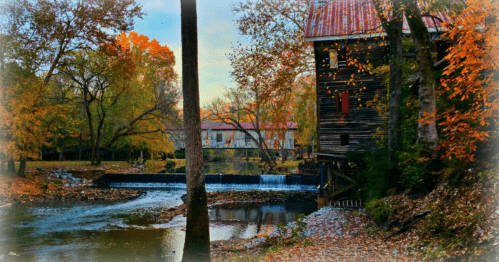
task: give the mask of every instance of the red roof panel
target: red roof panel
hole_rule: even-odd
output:
[[[207,129],[216,130],[234,130],[236,129],[233,125],[229,124],[214,122],[205,122],[201,123],[201,129],[204,130],[209,130]],[[254,123],[241,123],[241,125],[244,129],[249,130],[254,130],[255,128],[253,124]],[[288,122],[287,125],[287,129],[297,129],[297,123],[295,122]],[[270,129],[271,124],[264,126],[267,128],[261,128],[264,129]]]
[[[338,39],[349,36],[376,36],[384,33],[383,29],[379,20],[374,6],[371,0],[331,0],[325,4],[321,4],[316,0],[312,0],[309,9],[309,18],[307,22],[305,36],[310,40],[317,38],[329,38]],[[422,17],[429,30],[442,27],[442,23],[438,20],[430,17]],[[442,12],[435,15],[445,22],[449,22],[450,18]],[[408,32],[409,28],[407,23],[404,18],[403,30]]]

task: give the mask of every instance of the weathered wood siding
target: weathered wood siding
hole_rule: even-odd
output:
[[[356,66],[348,65],[350,59],[355,58],[364,63],[368,60],[375,65],[381,65],[387,62],[385,47],[373,42],[375,40],[342,40],[341,42],[329,41],[314,42],[315,55],[316,59],[317,85],[318,124],[317,128],[319,153],[343,155],[362,146],[373,148],[375,144],[372,136],[379,127],[386,130],[387,123],[374,108],[366,108],[366,103],[374,98],[378,91],[382,96],[386,95],[386,87],[382,85],[383,76],[366,73],[359,73]],[[347,67],[329,69],[329,48],[335,49],[347,49]],[[348,92],[350,113],[341,113],[341,107],[337,108],[337,101],[335,95],[343,92]],[[341,135],[348,135],[348,145],[341,145]],[[353,75],[357,77],[354,85],[346,83],[351,79]],[[342,47],[338,48],[337,43]]]

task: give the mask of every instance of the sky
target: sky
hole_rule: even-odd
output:
[[[231,67],[226,54],[231,53],[231,48],[240,42],[244,45],[247,42],[244,36],[239,35],[235,22],[237,16],[232,11],[232,6],[243,0],[197,0],[198,27],[198,56],[200,99],[200,103],[202,107],[215,98],[224,94],[224,87],[228,88],[232,88],[236,86],[230,75]],[[150,40],[155,39],[162,45],[167,45],[174,53],[176,61],[174,69],[181,77],[181,33],[180,10],[180,0],[136,0],[141,4],[146,15],[143,19],[135,19],[134,31],[138,33],[149,37]]]

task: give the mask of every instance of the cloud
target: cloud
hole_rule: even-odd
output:
[[[232,45],[238,42],[244,42],[244,38],[239,35],[234,19],[237,17],[233,14],[231,9],[233,5],[242,0],[223,0],[201,1],[197,0],[198,26],[198,40],[200,99],[201,105],[204,105],[215,98],[221,95],[224,91],[222,86],[232,87],[236,86],[230,75],[231,67],[227,55],[231,50]],[[158,40],[162,45],[166,44],[174,53],[176,60],[174,68],[180,78],[182,74],[182,56],[181,44],[180,1],[164,0],[136,0],[143,6],[143,10],[147,13],[143,20],[136,20],[136,31],[149,37]]]

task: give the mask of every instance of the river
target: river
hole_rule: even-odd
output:
[[[144,195],[134,200],[119,202],[55,202],[40,204],[24,204],[0,207],[0,261],[181,261],[186,220],[180,215],[167,224],[158,224],[152,219],[164,209],[182,204],[181,196],[186,193],[184,189],[172,190],[149,191]],[[309,214],[316,210],[316,202],[301,203],[271,204],[246,204],[242,206],[211,208],[209,212],[210,218],[210,237],[211,241],[238,238],[250,238],[259,233],[272,231],[273,226],[279,223],[285,224],[296,219],[299,214]]]

